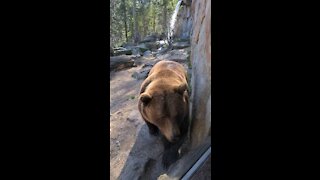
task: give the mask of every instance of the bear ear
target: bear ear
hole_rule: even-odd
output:
[[[175,89],[177,93],[181,94],[181,95],[186,91],[188,87],[186,83],[184,83],[180,85]]]
[[[151,100],[152,98],[148,93],[144,93],[140,95],[140,99],[143,103],[145,105],[149,103]]]

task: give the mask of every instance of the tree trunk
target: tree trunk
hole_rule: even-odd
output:
[[[151,24],[152,24],[151,28],[155,34],[156,30],[156,3],[152,1],[152,3],[150,7],[151,9],[151,13],[152,11],[151,16]]]
[[[130,24],[129,22],[130,26],[130,30],[131,34],[130,39],[133,40],[134,38],[134,26],[133,15],[130,20]]]
[[[144,26],[140,29],[142,29],[142,38],[146,36],[145,21],[146,23],[145,11],[145,7],[143,2],[141,8],[142,22],[142,26]]]
[[[136,0],[133,0],[133,11],[134,25],[134,43],[137,43],[139,41],[138,28],[138,24],[136,12]]]
[[[167,31],[167,7],[168,1],[167,0],[163,0],[163,14],[164,12],[163,17],[163,33],[166,33]]]
[[[124,19],[125,32],[126,42],[128,42],[127,26],[127,20],[126,11],[126,7],[125,0],[122,0],[122,4],[123,6],[122,5],[124,13],[123,21]]]
[[[153,32],[156,32],[156,12],[154,9],[153,20]]]
[[[149,24],[148,20],[149,18],[147,13],[148,11],[148,6],[145,6],[145,4],[142,4],[142,18],[143,24],[142,22],[143,26],[143,37],[147,36],[148,34],[148,24]]]

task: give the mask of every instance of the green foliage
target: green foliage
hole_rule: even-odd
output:
[[[111,46],[116,47],[126,42],[125,21],[127,26],[127,34],[129,42],[133,42],[134,34],[134,19],[133,14],[134,2],[137,4],[135,9],[138,28],[137,26],[137,30],[139,35],[143,40],[144,37],[153,33],[161,34],[167,32],[163,32],[164,27],[168,27],[169,22],[178,0],[110,0],[110,40]],[[166,19],[166,24],[163,23],[164,19],[164,12],[165,7],[167,12]]]

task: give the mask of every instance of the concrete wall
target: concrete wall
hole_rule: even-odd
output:
[[[206,138],[211,135],[210,130],[211,132],[211,0],[193,0],[191,6],[192,23],[191,46],[192,75],[191,82],[192,89],[191,100],[191,117],[192,121],[191,132],[191,142],[193,148],[203,143]]]

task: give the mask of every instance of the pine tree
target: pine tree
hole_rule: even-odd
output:
[[[123,19],[124,23],[125,31],[126,42],[128,42],[128,38],[127,23],[126,8],[126,4],[125,0],[122,0],[122,3],[123,13],[124,11],[123,15]]]
[[[138,43],[140,39],[149,34],[154,33],[160,34],[161,33],[167,33],[168,29],[168,21],[176,5],[178,0],[110,0],[110,43],[115,46],[118,46],[124,43],[132,40],[134,43]]]

